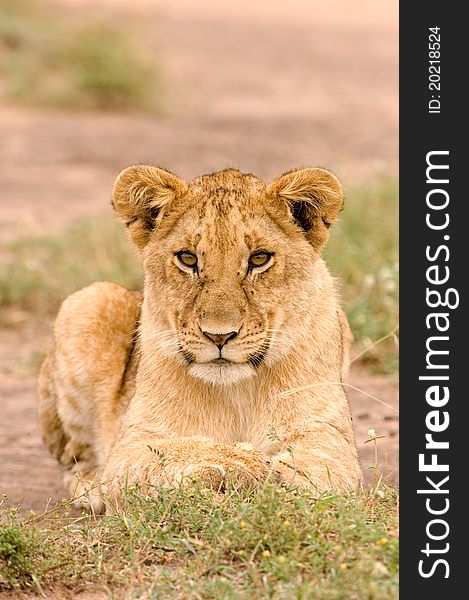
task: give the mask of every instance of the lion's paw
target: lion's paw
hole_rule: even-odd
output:
[[[69,490],[74,506],[88,509],[97,514],[103,512],[104,506],[100,485],[97,479],[95,472],[86,473],[76,472],[66,472],[64,476],[64,484]]]
[[[261,482],[270,479],[276,480],[277,476],[266,457],[261,452],[243,444],[222,444],[192,440],[188,442],[183,440],[165,445],[160,443],[161,449],[143,452],[132,460],[127,456],[125,461],[119,461],[119,467],[117,472],[107,467],[104,474],[103,483],[104,495],[112,505],[111,509],[122,500],[124,489],[137,484],[146,493],[151,495],[160,487],[176,487],[198,481],[213,490],[222,492],[235,489],[252,489]]]
[[[217,491],[225,491],[235,489],[245,490],[254,488],[259,482],[277,478],[267,460],[261,453],[246,446],[240,444],[231,446],[218,447],[210,453],[210,461],[203,458],[196,463],[191,463],[184,465],[167,465],[164,471],[167,485],[172,486],[197,480]]]

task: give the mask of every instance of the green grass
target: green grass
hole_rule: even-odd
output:
[[[15,510],[4,510],[0,528],[0,589],[42,591],[52,590],[58,586],[70,594],[76,589],[104,589],[120,598],[217,598],[235,599],[270,598],[283,599],[298,598],[364,600],[398,598],[397,496],[395,490],[386,487],[343,495],[325,494],[318,498],[305,491],[266,484],[255,492],[219,495],[195,484],[177,489],[160,489],[153,499],[136,490],[129,493],[125,508],[117,515],[98,518],[88,515],[72,518],[65,507],[45,517],[19,518]]]
[[[369,361],[380,371],[391,372],[397,370],[397,339],[396,334],[398,323],[398,195],[397,182],[387,177],[382,177],[372,185],[363,185],[346,191],[345,208],[338,221],[334,226],[325,256],[332,272],[340,279],[344,307],[360,352],[370,348],[372,344],[386,336],[390,336],[384,341],[363,354],[363,359]]]
[[[9,245],[7,252],[9,256],[0,267],[0,306],[15,306],[30,312],[39,319],[54,316],[65,296],[95,281],[110,280],[136,290],[142,286],[142,273],[132,246],[127,238],[124,227],[117,222],[110,209],[109,215],[102,218],[87,219],[73,224],[62,235],[20,239]]]
[[[16,306],[41,318],[52,317],[65,297],[70,293],[94,281],[111,280],[133,289],[141,288],[142,275],[133,250],[123,228],[110,212],[100,219],[88,219],[73,225],[60,235],[49,237],[20,239],[6,249],[7,257],[0,269],[0,307]],[[346,208],[334,229],[325,255],[334,275],[340,279],[345,307],[360,351],[394,330],[398,321],[397,286],[397,187],[391,179],[380,179],[371,185],[347,190]],[[362,356],[380,371],[393,372],[397,366],[396,337],[390,337]]]
[[[0,5],[0,82],[7,100],[21,104],[70,109],[157,110],[161,108],[161,86],[155,59],[150,60],[129,32],[129,24],[90,16],[84,19],[30,0],[1,0]]]

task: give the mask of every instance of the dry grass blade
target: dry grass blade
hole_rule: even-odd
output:
[[[399,325],[396,325],[394,329],[389,333],[383,336],[374,342],[356,355],[350,360],[350,364],[354,363],[354,362],[380,344],[388,339],[393,338],[397,342],[397,338],[396,334],[399,329]]]
[[[310,384],[296,388],[291,389],[280,393],[280,397],[287,397],[287,396],[317,387],[323,386],[332,385],[344,386],[355,390],[371,398],[377,402],[390,409],[394,412],[398,414],[399,410],[370,393],[354,385],[343,382],[323,382],[319,383]]]

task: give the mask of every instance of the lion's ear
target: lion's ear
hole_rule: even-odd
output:
[[[326,243],[328,236],[328,229],[337,216],[343,206],[343,194],[342,187],[338,179],[327,170],[319,168],[304,168],[284,174],[268,186],[267,190],[270,195],[275,196],[287,203],[291,217],[304,231],[308,240],[318,250]]]
[[[178,196],[182,196],[187,191],[187,184],[171,173],[155,166],[136,165],[123,170],[118,176],[114,185],[112,203],[121,220],[127,225],[130,237],[138,248],[142,250],[148,241],[150,233],[157,226],[162,215],[162,209]]]

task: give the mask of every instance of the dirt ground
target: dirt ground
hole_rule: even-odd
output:
[[[0,104],[0,243],[7,243],[16,237],[58,230],[66,223],[86,215],[99,215],[108,209],[111,186],[120,169],[133,163],[156,162],[187,178],[231,165],[269,179],[296,165],[326,165],[346,181],[363,181],[381,172],[397,174],[397,4],[357,0],[352,4],[344,0],[313,2],[299,0],[289,3],[252,2],[218,3],[214,0],[192,3],[186,0],[154,4],[148,0],[133,1],[132,10],[137,12],[150,50],[160,57],[167,94],[165,117],[35,111]],[[59,468],[41,445],[36,425],[35,404],[35,379],[28,366],[45,346],[49,333],[46,327],[36,328],[19,312],[10,319],[12,325],[0,331],[0,491],[25,508],[43,509],[49,499],[56,501],[64,495]],[[398,424],[396,411],[378,401],[397,407],[397,382],[370,374],[363,365],[354,364],[349,383],[378,399],[348,388],[362,463],[369,481],[372,474],[365,468],[374,462],[372,445],[363,443],[370,428],[387,437],[378,441],[380,470],[392,484],[397,481]],[[61,4],[83,11],[87,0],[60,0]],[[102,2],[127,11],[123,0]]]

